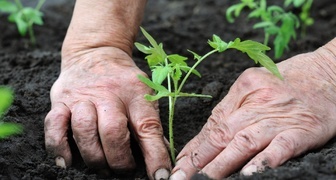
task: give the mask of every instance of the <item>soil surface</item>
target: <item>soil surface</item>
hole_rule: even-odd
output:
[[[3,121],[21,123],[24,127],[24,134],[0,140],[0,180],[15,179],[34,180],[43,179],[102,179],[96,173],[85,166],[80,156],[74,158],[73,166],[67,169],[62,169],[55,166],[54,161],[45,151],[44,142],[43,121],[50,108],[49,91],[60,72],[60,50],[65,33],[71,18],[74,1],[60,1],[53,3],[49,3],[43,8],[45,25],[35,27],[38,45],[34,47],[30,46],[28,38],[21,38],[18,34],[15,26],[6,21],[6,15],[0,14],[0,84],[12,87],[15,92],[15,100]],[[188,56],[187,48],[201,54],[209,50],[207,40],[215,33],[227,41],[237,38],[256,40],[262,42],[263,32],[252,29],[253,21],[247,21],[245,12],[232,25],[225,20],[225,11],[228,6],[239,1],[199,0],[187,1],[169,0],[149,0],[144,20],[142,26],[159,41],[164,43],[164,47],[168,53],[179,53]],[[214,106],[227,94],[228,90],[237,77],[246,69],[255,65],[250,59],[235,51],[230,51],[224,54],[215,55],[199,66],[198,70],[203,74],[203,78],[192,78],[186,85],[185,91],[210,94],[215,98],[208,100],[193,98],[180,98],[176,110],[175,135],[177,150],[180,151],[187,142],[198,133],[210,114]],[[264,172],[250,177],[242,177],[235,173],[231,175],[229,179],[336,179],[336,139],[333,139],[323,147],[286,162],[280,167],[273,169],[268,169]],[[328,42],[336,35],[336,3],[332,0],[318,0],[313,3],[312,15],[315,20],[315,24],[308,28],[307,35],[294,41],[290,45],[290,50],[277,62],[297,54],[312,51]],[[105,179],[147,179],[145,168],[141,155],[135,154],[138,166],[135,173],[122,177],[114,175]],[[147,64],[142,54],[134,49],[134,59],[141,69],[148,72]],[[160,106],[162,122],[165,130],[167,130],[167,100],[160,100]],[[146,42],[143,37],[139,36],[137,41]],[[272,3],[281,1],[268,1]],[[273,52],[269,52],[271,57]]]

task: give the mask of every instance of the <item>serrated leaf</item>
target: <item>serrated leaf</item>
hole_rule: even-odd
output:
[[[173,55],[168,55],[167,57],[170,62],[174,64],[185,65],[186,65],[186,62],[185,61],[189,58],[180,55],[178,54],[171,54]]]
[[[211,42],[211,40],[208,40],[208,44],[213,48],[219,52],[222,52],[226,50],[227,48],[227,43],[222,40],[221,39],[220,37],[214,34]]]
[[[138,49],[139,46],[139,50],[145,53],[146,54],[148,54],[145,58],[147,61],[150,67],[155,66],[159,64],[163,64],[164,63],[167,56],[163,49],[163,47],[162,43],[158,44],[157,43],[152,36],[148,33],[141,27],[140,27],[143,34],[150,43],[153,46],[151,47],[147,47],[143,45],[140,45],[140,43],[135,43],[135,44]]]
[[[265,51],[270,49],[269,47],[263,44],[251,40],[241,41],[236,40],[227,48],[233,48],[245,53],[256,63],[258,63],[258,62],[267,69],[273,73],[273,74],[281,79],[282,79],[282,77],[277,68],[275,64],[264,52]]]
[[[171,74],[174,81],[176,81],[176,82],[180,80],[182,76],[182,72],[180,68],[180,65],[178,64],[177,63],[174,67],[173,73]]]
[[[170,68],[165,66],[155,66],[152,70],[152,79],[153,83],[158,84],[162,84],[162,83],[166,78],[170,70]]]

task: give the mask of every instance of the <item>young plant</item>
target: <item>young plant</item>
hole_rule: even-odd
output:
[[[260,43],[251,40],[241,41],[238,37],[234,41],[226,42],[216,35],[213,35],[212,39],[207,42],[212,47],[211,51],[202,56],[192,51],[188,50],[194,57],[195,62],[191,67],[185,62],[189,59],[187,57],[176,54],[168,54],[164,51],[162,43],[157,43],[151,35],[146,32],[142,27],[141,30],[143,34],[149,42],[151,46],[147,46],[136,42],[135,45],[137,49],[147,55],[145,58],[152,72],[151,79],[140,75],[138,77],[141,81],[154,90],[154,95],[146,94],[145,99],[149,101],[154,101],[164,97],[168,97],[169,103],[169,118],[168,116],[170,151],[172,160],[175,162],[175,150],[174,145],[173,124],[175,104],[178,97],[201,97],[210,98],[211,96],[207,95],[182,92],[184,86],[191,73],[201,78],[201,74],[195,68],[206,58],[215,53],[221,53],[229,49],[235,49],[247,54],[255,63],[259,63],[270,71],[276,76],[282,79],[282,77],[273,61],[268,56],[264,54],[264,51],[269,50],[270,48]],[[163,82],[166,82],[167,86],[163,86]]]
[[[291,5],[291,4],[296,8],[301,8],[301,11],[299,15],[300,20],[301,24],[301,36],[305,36],[307,27],[313,25],[314,21],[315,20],[311,17],[310,16],[310,12],[313,1],[314,0],[285,0],[284,6],[287,7]]]
[[[273,42],[274,46],[275,58],[279,58],[283,55],[284,49],[288,48],[288,45],[291,39],[296,39],[296,29],[300,27],[300,22],[296,15],[291,12],[286,12],[282,7],[274,5],[271,6],[267,6],[266,0],[241,0],[241,2],[237,4],[231,6],[227,9],[226,13],[226,17],[229,22],[234,22],[234,17],[238,17],[243,9],[246,7],[250,9],[251,11],[248,16],[248,18],[253,18],[261,20],[253,26],[254,29],[261,28],[264,30],[264,45],[268,45],[270,36],[275,36]]]
[[[13,98],[13,94],[12,90],[7,87],[3,86],[0,86],[0,139],[7,137],[11,135],[18,134],[22,132],[22,126],[14,123],[6,123],[1,120],[4,114],[10,106],[12,104]]]
[[[44,4],[45,0],[39,0],[35,8],[28,7],[24,7],[21,2],[20,0],[8,1],[10,0],[0,0],[0,12],[9,13],[8,20],[11,22],[15,23],[17,27],[18,31],[21,36],[25,36],[28,32],[30,38],[30,42],[34,45],[36,44],[36,39],[34,34],[33,25],[43,25],[43,21],[42,18],[43,14],[40,10],[41,6]]]

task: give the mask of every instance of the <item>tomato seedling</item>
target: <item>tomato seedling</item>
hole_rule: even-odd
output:
[[[296,8],[301,8],[301,11],[299,15],[300,20],[301,24],[301,36],[305,36],[307,27],[312,25],[314,24],[314,20],[310,15],[311,8],[313,1],[314,0],[285,0],[284,6],[287,7],[291,5],[291,4]]]
[[[241,0],[241,2],[233,5],[228,8],[226,12],[226,17],[229,22],[234,22],[234,18],[239,16],[242,10],[246,7],[252,11],[248,14],[248,18],[255,18],[261,21],[257,23],[253,26],[254,29],[261,28],[264,30],[264,45],[268,45],[270,37],[271,36],[275,35],[273,43],[274,45],[275,58],[279,58],[283,55],[284,49],[287,49],[289,44],[290,40],[296,38],[296,31],[300,26],[300,22],[297,16],[291,12],[286,12],[282,7],[274,5],[267,6],[266,0]]]
[[[6,123],[1,120],[4,114],[8,109],[12,103],[13,99],[13,93],[11,89],[7,87],[3,86],[0,86],[0,139],[7,137],[11,135],[18,134],[22,132],[22,126],[15,123]]]
[[[221,53],[229,49],[235,49],[247,54],[255,63],[259,63],[279,78],[283,79],[275,64],[264,52],[270,48],[260,43],[251,40],[241,41],[238,37],[234,41],[224,42],[218,35],[213,35],[212,40],[208,40],[208,44],[214,49],[202,56],[192,51],[188,50],[193,56],[196,61],[191,67],[186,62],[189,58],[177,54],[167,54],[163,48],[162,42],[158,44],[152,36],[142,28],[141,29],[143,34],[149,42],[151,46],[147,46],[136,42],[135,45],[137,49],[147,55],[145,58],[147,61],[152,73],[151,75],[151,79],[140,75],[138,76],[139,80],[154,90],[154,94],[146,94],[145,99],[149,101],[154,101],[164,97],[168,97],[169,105],[169,116],[168,118],[170,150],[172,161],[175,162],[175,150],[174,145],[173,124],[175,104],[178,97],[197,97],[212,98],[208,95],[182,92],[183,87],[191,74],[201,77],[201,74],[195,68],[206,58],[215,53]],[[163,82],[166,82],[167,86],[163,86]]]
[[[24,7],[21,2],[20,0],[8,1],[10,0],[0,0],[0,11],[9,14],[8,19],[11,22],[15,23],[17,27],[18,31],[21,36],[25,36],[28,32],[30,38],[30,42],[34,45],[36,44],[36,39],[34,34],[33,25],[43,25],[43,20],[42,18],[43,14],[40,10],[45,1],[46,0],[39,0],[35,8],[29,7]]]

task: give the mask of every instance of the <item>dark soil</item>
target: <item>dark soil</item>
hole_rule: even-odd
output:
[[[44,145],[43,120],[50,108],[49,91],[60,72],[60,48],[70,20],[74,2],[59,1],[55,3],[49,3],[43,8],[45,25],[35,28],[38,43],[36,47],[31,47],[27,38],[21,38],[18,34],[14,25],[6,22],[6,16],[0,14],[0,84],[12,87],[15,91],[15,101],[6,115],[4,121],[21,123],[24,127],[24,134],[8,138],[0,141],[0,180],[15,179],[52,179],[101,179],[96,173],[86,167],[80,157],[75,157],[73,166],[65,170],[55,166],[53,158],[47,155]],[[143,26],[148,31],[159,41],[163,42],[168,53],[180,53],[184,55],[189,55],[185,49],[190,49],[201,54],[205,53],[209,48],[206,42],[214,33],[220,36],[227,41],[237,38],[258,40],[262,42],[263,32],[251,29],[254,22],[245,20],[246,13],[233,24],[229,24],[225,19],[225,10],[229,5],[239,1],[199,0],[187,1],[149,0]],[[212,109],[227,93],[229,88],[235,80],[246,68],[256,65],[245,56],[234,51],[230,51],[222,55],[216,55],[203,63],[198,69],[203,75],[202,79],[194,78],[186,85],[185,91],[210,94],[215,98],[208,100],[194,98],[186,99],[180,99],[177,106],[175,125],[175,138],[178,152],[194,136],[198,133],[210,114]],[[263,173],[254,175],[250,177],[240,177],[237,172],[231,176],[232,179],[336,179],[336,141],[334,139],[318,150],[308,152],[300,157],[290,160],[280,167],[275,169],[268,169]],[[281,59],[285,59],[297,54],[314,50],[332,39],[336,34],[336,3],[332,0],[319,0],[314,2],[312,13],[315,23],[312,27],[308,27],[307,36],[298,39],[290,44],[290,48]],[[138,166],[135,173],[125,177],[120,177],[113,175],[107,179],[147,179],[144,165],[140,153],[136,154]],[[165,130],[167,130],[167,101],[163,99],[160,103],[162,122]],[[148,71],[143,55],[134,50],[134,59],[141,69]],[[143,37],[139,36],[138,41],[145,42]]]

